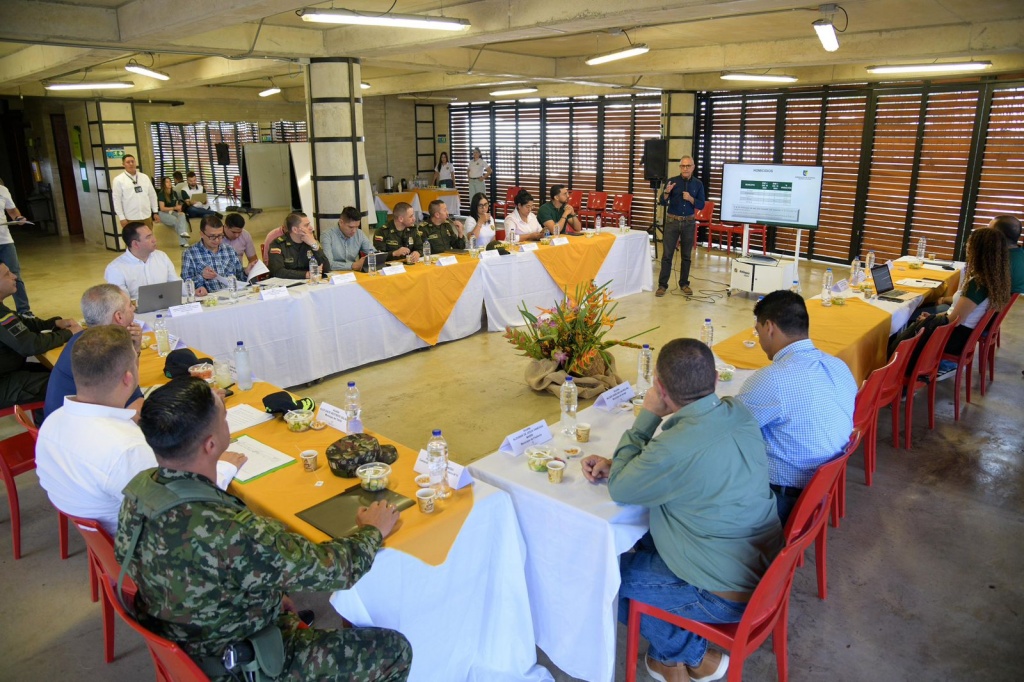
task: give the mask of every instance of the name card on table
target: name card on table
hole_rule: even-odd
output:
[[[855,286],[863,282],[867,279],[867,272],[864,270],[860,270],[854,277],[850,283],[851,286]]]
[[[171,317],[180,317],[192,314],[203,313],[202,304],[199,302],[194,302],[170,307],[168,308]]]
[[[354,272],[345,272],[343,273],[330,275],[329,282],[332,285],[351,283],[356,281],[356,276]]]
[[[499,450],[519,457],[528,447],[547,442],[554,438],[544,419],[535,423],[507,436],[502,443]]]
[[[550,243],[553,246],[559,246],[568,244],[569,242],[568,238],[563,236],[559,236],[557,237],[553,237]]]
[[[402,274],[406,272],[405,266],[402,264],[395,264],[397,265],[386,266],[380,270],[381,273],[387,276]]]
[[[483,260],[495,259],[501,257],[497,250],[485,250],[480,252],[480,259]]]
[[[326,402],[321,402],[317,418],[317,420],[325,423],[341,432],[348,433],[347,417],[345,411]]]
[[[619,404],[630,401],[635,395],[634,389],[630,383],[627,381],[619,385],[602,393],[595,401],[594,407],[609,412],[617,411]]]
[[[538,248],[538,244],[535,242],[524,242],[520,244],[520,252],[527,252],[536,251]]]
[[[260,294],[261,300],[270,300],[288,298],[290,295],[287,288],[283,286],[272,287],[261,289]]]
[[[443,256],[439,257],[437,261],[437,265],[442,266],[449,266],[458,264],[457,256],[452,255],[447,256]]]
[[[450,488],[455,489],[460,489],[472,483],[472,477],[463,465],[457,464],[449,459],[446,475],[447,482]],[[429,467],[428,454],[425,449],[421,449],[414,467],[414,471],[419,474],[429,474]]]
[[[844,279],[835,283],[831,288],[831,292],[835,294],[840,294],[845,292],[849,290],[849,284],[848,280]]]

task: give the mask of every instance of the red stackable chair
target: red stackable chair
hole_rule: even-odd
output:
[[[768,637],[772,635],[779,680],[786,680],[788,675],[787,647],[789,598],[797,563],[804,551],[824,529],[829,507],[829,492],[839,468],[829,464],[822,467],[805,490],[793,511],[787,528],[797,528],[796,532],[787,535],[787,543],[765,573],[748,603],[740,623],[711,624],[694,621],[635,600],[630,600],[627,629],[626,682],[635,682],[639,642],[640,619],[644,615],[663,620],[707,639],[728,650],[731,657],[727,678],[728,682],[740,682],[745,659],[760,647]],[[806,521],[802,529],[792,523],[796,517]],[[813,501],[809,492],[812,488],[820,494]],[[830,475],[832,480],[820,481]]]
[[[631,210],[633,198],[633,194],[622,194],[615,197],[613,200],[611,209],[602,212],[602,221],[607,225],[617,226],[618,222],[620,216],[625,216],[627,225],[631,225]]]
[[[608,196],[608,192],[602,192],[594,191],[587,194],[587,205],[586,209],[581,209],[578,213],[581,223],[581,227],[585,228],[589,225],[593,223],[596,216],[603,212],[606,208]]]
[[[495,203],[493,213],[495,217],[498,217],[497,212],[500,208],[502,212],[502,217],[506,217],[509,215],[509,211],[515,210],[515,198],[516,196],[522,188],[518,186],[508,187],[504,201],[499,201]]]
[[[819,468],[815,475],[805,488],[786,524],[784,531],[786,537],[790,538],[806,524],[807,518],[795,515],[805,495],[809,498],[808,502],[813,508],[813,500],[817,499],[823,489],[827,491],[829,508],[834,526],[838,526],[839,506],[845,506],[845,491],[841,491],[840,484],[845,481],[845,472],[849,457],[859,447],[862,436],[860,430],[854,429],[842,453]],[[821,529],[815,540],[816,572],[819,599],[825,600],[827,595],[827,523]],[[808,514],[806,503],[802,514]],[[798,566],[803,565],[800,559]],[[842,502],[840,498],[841,492],[843,496]]]
[[[989,329],[983,332],[979,342],[980,346],[978,352],[980,380],[980,387],[982,395],[986,395],[986,369],[989,383],[994,382],[994,370],[995,352],[1000,342],[1000,332],[1002,323],[1019,296],[1019,294],[1013,294],[1005,307],[995,317]]]
[[[875,410],[877,423],[877,416],[885,406],[889,406],[892,411],[892,436],[894,449],[899,447],[899,409],[903,388],[905,384],[904,379],[912,355],[923,334],[923,329],[912,338],[907,339],[899,343],[893,357],[898,362],[894,365],[891,364],[878,397]],[[875,462],[872,462],[871,473],[875,470]]]
[[[738,237],[742,240],[743,230],[743,226],[729,226],[720,224],[711,226],[709,231],[708,250],[710,253],[711,245],[711,238],[712,234],[718,238],[719,248],[723,248],[732,249],[733,238]],[[767,228],[763,225],[754,224],[749,226],[749,236],[759,236],[761,240],[761,249],[763,254],[767,254]]]
[[[263,243],[262,248],[263,261],[265,264],[269,264],[269,250],[272,242],[284,234],[284,227],[276,227],[268,233]]]
[[[569,198],[567,203],[573,208],[574,212],[578,215],[582,208],[583,194],[582,190],[571,190],[569,193]]]
[[[905,445],[907,449],[911,449],[913,403],[916,391],[924,387],[928,388],[929,429],[934,429],[934,413],[936,382],[937,372],[944,348],[957,323],[951,320],[948,324],[934,330],[930,338],[925,342],[915,363],[901,379],[906,398],[904,417]]]
[[[899,350],[887,365],[873,371],[865,381],[856,396],[854,416],[854,428],[862,433],[865,447],[864,459],[865,485],[872,486],[872,475],[875,469],[877,452],[877,403],[888,374],[899,361]],[[845,517],[845,490],[846,476],[844,471],[841,475],[839,518]],[[833,526],[837,525],[833,519]]]
[[[715,202],[706,200],[703,208],[695,212],[694,216],[695,228],[694,244],[693,248],[696,253],[698,243],[698,239],[702,228],[706,230],[709,248],[710,250],[711,232]]]
[[[971,403],[971,378],[974,359],[980,338],[996,313],[994,309],[989,309],[981,320],[973,330],[962,350],[959,354],[950,354],[943,352],[940,359],[958,363],[955,371],[954,408],[955,421],[959,421],[960,411],[960,390],[963,376],[966,372],[966,402]],[[930,427],[934,428],[934,417],[930,414]],[[908,430],[908,444],[909,442],[909,427]]]

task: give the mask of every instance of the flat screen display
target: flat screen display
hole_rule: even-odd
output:
[[[765,164],[737,164],[725,163],[723,169],[721,208],[721,220],[725,222],[794,227],[804,229],[814,229],[818,227],[823,174],[823,166],[809,166]]]

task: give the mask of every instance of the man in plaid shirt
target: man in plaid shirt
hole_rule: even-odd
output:
[[[245,282],[245,272],[235,250],[229,247],[221,248],[224,237],[223,224],[219,215],[214,214],[203,217],[201,224],[201,240],[187,249],[183,254],[181,275],[183,280],[193,281],[197,295],[202,296],[223,289],[227,287],[227,277],[233,275],[237,281]]]

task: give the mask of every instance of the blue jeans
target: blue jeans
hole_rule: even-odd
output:
[[[202,218],[208,215],[212,215],[216,214],[216,211],[209,209],[191,205],[184,209],[188,218]]]
[[[637,544],[633,552],[627,552],[620,557],[619,622],[628,622],[628,599],[635,599],[692,620],[709,623],[733,623],[741,620],[746,604],[730,601],[690,584],[676,576],[668,567],[657,552],[651,535],[647,533]],[[649,643],[648,653],[653,659],[666,663],[681,662],[690,667],[696,667],[703,661],[708,645],[707,640],[671,624],[644,615],[641,619],[640,632]]]
[[[9,270],[17,276],[16,291],[13,295],[17,314],[24,314],[30,312],[30,307],[26,289],[20,273],[20,266],[14,242],[0,245],[0,262],[7,266]]]

